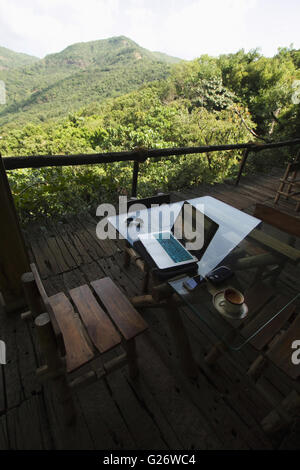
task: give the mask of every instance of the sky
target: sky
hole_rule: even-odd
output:
[[[0,45],[19,52],[23,52],[40,57],[50,53],[59,52],[69,45],[78,42],[84,42],[116,36],[125,35],[147,49],[163,52],[184,59],[190,60],[204,54],[216,56],[223,53],[235,52],[242,48],[249,50],[259,47],[262,53],[267,56],[273,56],[279,47],[287,47],[293,44],[295,48],[300,48],[300,0],[0,0]]]

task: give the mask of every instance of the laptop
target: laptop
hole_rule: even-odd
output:
[[[145,233],[138,235],[138,240],[134,243],[134,247],[142,254],[153,267],[157,267],[160,271],[177,269],[181,271],[186,267],[189,270],[197,267],[197,263],[204,253],[217,230],[219,225],[203,213],[197,214],[197,209],[186,201],[182,207],[179,214],[170,230],[158,231],[151,233]],[[198,243],[200,237],[200,246],[195,243],[196,232],[198,236]],[[197,220],[199,225],[196,226]]]
[[[187,247],[189,252],[195,256],[199,261],[207,250],[208,246],[214,237],[220,225],[205,214],[200,212],[196,207],[185,201],[184,204],[171,230],[177,240],[180,240],[183,245]],[[194,232],[197,232],[198,240],[198,244],[196,243],[192,246],[187,244],[191,241],[193,242],[193,239],[190,240],[189,233],[194,237]],[[185,217],[187,213],[190,217]],[[192,227],[188,226],[192,223]]]

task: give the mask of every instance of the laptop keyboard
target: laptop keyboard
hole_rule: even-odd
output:
[[[156,239],[173,261],[177,263],[180,262],[189,260],[193,258],[181,244],[171,235],[170,234],[170,238],[163,238],[163,236],[160,232],[160,234],[156,234],[154,235]]]

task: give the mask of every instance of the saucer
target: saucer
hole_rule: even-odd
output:
[[[220,302],[225,299],[224,298],[223,292],[221,292],[214,295],[213,302],[214,306],[220,314],[227,318],[234,320],[240,320],[244,318],[245,318],[248,313],[248,308],[247,306],[244,302],[241,307],[241,311],[237,315],[227,312],[224,307],[220,305]]]

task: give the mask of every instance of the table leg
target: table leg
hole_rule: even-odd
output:
[[[127,248],[129,247],[129,243],[127,241],[126,246],[125,250],[124,251],[124,262],[123,264],[124,268],[128,268],[130,265],[130,263],[131,259],[129,251],[126,248]]]
[[[207,354],[205,358],[205,362],[210,366],[216,363],[220,356],[224,354],[228,351],[228,347],[227,344],[234,340],[237,334],[237,331],[233,328],[226,336],[224,341],[220,341],[213,346]]]
[[[174,295],[168,299],[166,307],[167,318],[171,332],[175,342],[175,344],[179,353],[181,363],[184,371],[186,375],[190,378],[196,378],[198,375],[198,369],[192,354],[190,344],[185,327],[183,323],[177,303],[175,299],[175,295]]]
[[[126,350],[127,357],[129,370],[129,374],[131,379],[135,379],[139,374],[138,364],[137,359],[136,347],[135,338],[130,339],[132,340],[124,341],[123,345],[125,350]]]
[[[160,301],[155,300],[151,294],[144,294],[146,295],[136,296],[131,298],[130,300],[133,306],[138,309],[139,308],[164,308],[165,304],[164,300]]]
[[[150,275],[150,271],[148,268],[145,273],[145,275],[143,281],[143,285],[142,289],[143,293],[147,293],[149,289]]]
[[[162,285],[154,287],[153,292],[154,295],[146,295],[134,297],[131,300],[132,304],[137,308],[148,307],[153,308],[157,307],[165,309],[169,326],[177,349],[179,354],[181,364],[186,375],[190,378],[196,378],[198,375],[198,369],[192,354],[190,344],[185,327],[182,320],[178,306],[178,302],[176,294],[172,294],[172,290],[168,284],[162,284]],[[157,284],[158,280],[153,276],[153,285]]]
[[[224,354],[226,352],[227,348],[224,342],[219,342],[213,346],[208,353],[205,358],[205,362],[210,366],[216,363],[220,356]]]

